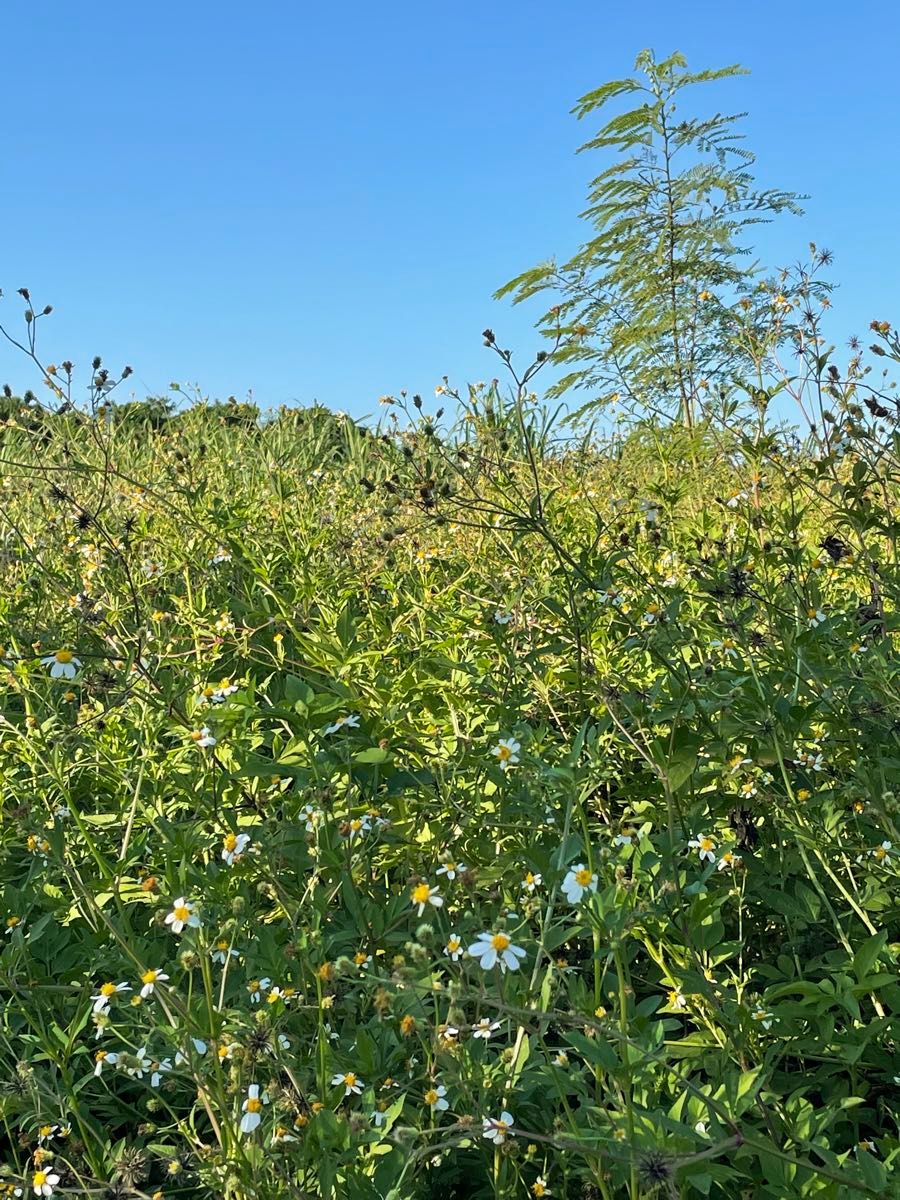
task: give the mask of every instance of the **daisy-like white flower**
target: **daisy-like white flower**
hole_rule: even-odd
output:
[[[499,609],[495,611],[493,619],[495,623],[505,626],[511,622],[513,618],[513,613]]]
[[[741,770],[743,766],[752,764],[752,759],[748,757],[743,757],[739,752],[728,759],[727,765],[731,774],[734,774]]]
[[[499,963],[502,973],[507,970],[514,971],[520,967],[520,961],[526,957],[525,950],[513,944],[509,936],[503,932],[484,932],[479,935],[478,940],[468,947],[468,954],[479,961],[479,966],[484,970],[490,970]]]
[[[637,839],[637,833],[630,827],[623,827],[613,841],[614,846],[623,846],[630,845]]]
[[[364,1086],[363,1081],[353,1072],[337,1073],[332,1077],[331,1084],[333,1087],[341,1085],[345,1088],[344,1097],[354,1094],[360,1094]]]
[[[312,804],[308,804],[299,812],[299,818],[304,824],[307,833],[312,833],[320,822],[324,814],[322,810],[315,808]]]
[[[73,679],[81,666],[81,662],[69,649],[60,649],[54,654],[42,657],[41,664],[50,668],[50,678],[56,678]]]
[[[735,854],[731,851],[727,849],[722,855],[717,865],[717,870],[722,871],[728,869],[738,869],[742,864],[742,860],[741,856]]]
[[[447,861],[435,872],[439,875],[445,875],[449,881],[455,880],[456,876],[466,870],[465,866],[452,861]]]
[[[230,678],[222,679],[213,689],[212,688],[208,697],[213,703],[218,704],[223,703],[226,698],[238,692],[238,686],[232,682]]]
[[[6,917],[5,928],[5,934],[8,936],[14,933],[16,929],[22,928],[22,918],[19,916],[14,914]]]
[[[542,885],[542,877],[540,873],[534,873],[528,870],[520,886],[522,890],[531,895]]]
[[[431,887],[426,881],[414,886],[410,894],[413,905],[417,907],[417,915],[421,917],[427,904],[437,907],[442,907],[444,902],[437,887]]]
[[[223,966],[231,957],[239,957],[239,952],[231,947],[228,939],[221,938],[216,941],[214,949],[211,953],[212,961]]]
[[[243,1116],[240,1123],[240,1129],[242,1133],[247,1134],[252,1133],[261,1123],[261,1114],[263,1106],[269,1102],[267,1094],[260,1095],[259,1085],[251,1084],[248,1088],[248,1095],[242,1105]]]
[[[531,1186],[530,1190],[532,1195],[537,1198],[550,1197],[552,1193],[547,1183],[546,1179],[542,1176],[538,1176],[535,1181]]]
[[[118,1061],[118,1053],[101,1050],[95,1051],[95,1067],[93,1073],[95,1077],[100,1076],[105,1065],[115,1066]]]
[[[715,840],[707,835],[699,835],[690,840],[688,844],[690,848],[697,850],[700,860],[705,861],[713,862],[716,856],[715,852],[716,848],[716,844]]]
[[[596,892],[598,884],[598,876],[582,864],[577,864],[569,870],[562,883],[561,888],[569,903],[574,905],[579,903],[587,892]]]
[[[497,757],[502,770],[506,771],[511,766],[519,763],[519,752],[521,748],[520,743],[514,739],[511,738],[507,739],[499,739],[498,744],[492,749],[492,753]]]
[[[359,969],[361,973],[369,969],[373,960],[372,954],[367,954],[363,951],[359,951],[354,956],[353,961],[355,966]]]
[[[337,732],[344,727],[353,728],[359,727],[359,717],[353,713],[339,718],[334,723],[325,727],[323,733],[327,735]]]
[[[165,923],[171,927],[172,932],[179,934],[187,927],[198,928],[201,924],[200,918],[195,910],[194,905],[183,897],[179,897],[174,901],[172,911],[165,917]]]
[[[117,984],[110,982],[105,982],[98,988],[98,994],[91,997],[94,1002],[93,1007],[93,1013],[99,1013],[104,1012],[109,1006],[111,998],[118,993],[130,991],[132,990],[131,986],[124,982]]]
[[[272,1139],[272,1144],[274,1145],[291,1142],[295,1142],[297,1139],[285,1126],[279,1125],[273,1130]]]
[[[880,845],[872,849],[870,853],[877,862],[883,863],[888,856],[892,853],[892,843],[888,840],[884,840]]]
[[[213,736],[209,727],[204,726],[199,730],[191,731],[190,737],[199,748],[213,748],[217,743],[217,739]]]
[[[152,1062],[150,1068],[151,1072],[150,1083],[151,1087],[156,1088],[158,1087],[164,1074],[172,1070],[172,1066],[171,1059],[165,1058],[161,1060]]]
[[[230,832],[225,835],[221,855],[222,860],[229,866],[233,865],[244,853],[251,842],[250,836],[244,833],[236,834]]]
[[[380,1105],[370,1116],[376,1128],[381,1128],[387,1119],[387,1102],[382,1102],[383,1106]]]
[[[352,818],[346,824],[347,835],[351,842],[358,836],[371,830],[371,819],[367,813],[362,817]]]
[[[805,751],[798,754],[797,762],[807,770],[818,773],[824,769],[824,762],[823,753],[815,751]]]
[[[463,952],[463,946],[460,938],[456,934],[451,934],[448,939],[443,952],[454,962],[458,961]]]
[[[673,989],[668,992],[667,997],[670,1007],[677,1009],[683,1009],[687,1007],[687,1000],[683,993],[678,989]]]
[[[142,569],[144,574],[148,578],[156,578],[162,573],[163,567],[159,562],[149,560],[144,562]]]
[[[143,1046],[133,1054],[119,1054],[119,1065],[129,1077],[142,1079],[145,1073],[153,1069],[153,1061],[146,1055],[146,1046]]]
[[[215,623],[214,628],[219,635],[235,632],[235,624],[229,613],[222,613]]]
[[[662,614],[662,609],[660,605],[651,602],[644,611],[642,619],[644,623],[650,625],[654,624],[661,620]]]
[[[739,656],[736,643],[733,638],[727,638],[713,640],[709,643],[712,649],[720,650],[724,655],[736,660]]]
[[[454,1046],[458,1043],[459,1033],[459,1029],[453,1025],[447,1024],[441,1024],[438,1029],[438,1039],[441,1046],[446,1047]]]
[[[445,1099],[446,1093],[446,1087],[441,1085],[427,1089],[424,1097],[424,1103],[433,1111],[443,1112],[449,1108],[449,1102]]]
[[[821,609],[809,608],[807,611],[807,620],[809,628],[814,628],[820,625],[826,621],[826,615]]]
[[[141,975],[142,986],[140,992],[141,998],[146,998],[153,994],[156,984],[162,982],[167,982],[170,977],[164,972],[154,969],[150,969]]]
[[[491,1021],[489,1017],[482,1018],[471,1026],[471,1031],[474,1038],[488,1041],[501,1027],[501,1023],[497,1020]]]
[[[194,1050],[197,1055],[201,1057],[206,1054],[208,1047],[206,1042],[201,1039],[191,1037],[191,1042]],[[174,1063],[176,1067],[180,1066],[185,1063],[189,1063],[189,1056],[180,1050],[176,1052]]]
[[[51,1164],[47,1164],[40,1169],[34,1172],[32,1178],[32,1186],[34,1195],[40,1197],[51,1197],[54,1189],[60,1180],[60,1176],[52,1170]]]
[[[214,555],[209,560],[210,565],[217,565],[227,561],[231,561],[232,557],[231,553],[227,551],[223,548],[219,547]]]
[[[508,1111],[503,1110],[498,1118],[487,1117],[483,1118],[483,1137],[491,1141],[498,1146],[503,1144],[512,1131],[513,1117]]]
[[[751,1019],[760,1024],[763,1028],[767,1030],[771,1028],[774,1019],[772,1013],[767,1011],[758,1006],[751,1014]]]
[[[247,982],[247,988],[251,1002],[256,1003],[260,1002],[262,992],[268,989],[271,984],[271,979],[267,977],[260,979],[252,979]]]
[[[564,1051],[560,1049],[552,1059],[552,1064],[563,1069],[569,1065],[569,1059],[568,1054]]]

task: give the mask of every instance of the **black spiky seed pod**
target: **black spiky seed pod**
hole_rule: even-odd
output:
[[[648,1186],[655,1187],[668,1183],[672,1177],[672,1163],[663,1153],[656,1151],[650,1151],[639,1158],[637,1166],[638,1174],[643,1183]]]

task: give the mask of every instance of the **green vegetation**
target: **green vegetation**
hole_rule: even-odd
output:
[[[120,404],[99,358],[93,361],[87,412],[73,404],[74,365],[43,362],[27,290],[24,348],[54,405],[9,396],[0,438],[1,888],[0,1194],[347,1200],[685,1197],[836,1200],[897,1195],[900,718],[897,404],[857,348],[844,366],[822,340],[827,256],[813,248],[810,267],[745,281],[720,256],[721,278],[685,276],[683,289],[702,287],[697,346],[728,335],[747,349],[706,385],[651,318],[675,381],[668,391],[636,350],[619,360],[624,392],[682,418],[635,418],[607,436],[560,427],[529,388],[547,353],[518,375],[490,329],[484,336],[512,373],[513,388],[440,386],[435,403],[390,396],[377,429],[316,408],[263,418],[249,405]],[[900,342],[886,322],[874,322],[874,354],[900,362]],[[773,396],[802,413],[801,432],[771,422]]]

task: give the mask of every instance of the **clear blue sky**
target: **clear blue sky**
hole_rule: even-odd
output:
[[[82,366],[98,351],[112,370],[130,362],[138,396],[195,380],[210,397],[252,394],[263,407],[316,400],[357,415],[378,411],[377,397],[404,387],[430,395],[444,373],[459,385],[498,373],[479,333],[489,324],[520,359],[541,344],[530,328],[540,311],[491,300],[497,286],[546,257],[572,253],[589,230],[577,217],[599,160],[573,152],[596,127],[569,114],[578,97],[609,78],[631,73],[634,57],[646,45],[662,55],[679,48],[693,67],[743,63],[753,74],[706,90],[706,103],[724,111],[750,110],[745,127],[762,182],[811,193],[806,215],[760,233],[760,248],[774,265],[797,258],[811,238],[835,251],[837,335],[863,330],[873,316],[900,321],[897,132],[900,116],[896,70],[900,17],[894,6],[870,2],[642,3],[521,0],[308,4],[298,0],[156,0],[155,4],[7,0],[3,14],[3,185],[0,191],[0,282],[4,322],[17,312],[16,288],[28,285],[36,302],[56,305],[43,334],[47,361],[70,357]],[[0,379],[22,389],[38,382],[11,351],[0,345]]]

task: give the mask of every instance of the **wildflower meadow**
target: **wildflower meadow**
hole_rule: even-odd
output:
[[[547,346],[520,370],[490,328],[482,335],[499,379],[384,397],[369,421],[314,407],[261,413],[248,403],[121,398],[129,370],[46,361],[41,342],[52,312],[26,288],[3,298],[0,320],[41,394],[6,395],[0,438],[0,898],[0,1195],[203,1200],[510,1200],[515,1197],[753,1200],[897,1196],[899,1152],[900,617],[900,433],[889,368],[900,362],[898,334],[876,313],[867,341],[842,352],[827,342],[830,255],[814,245],[802,266],[749,277],[734,269],[685,182],[677,197],[693,215],[676,300],[634,244],[621,261],[568,264],[570,288],[542,324]],[[552,363],[589,376],[616,416],[560,408],[534,379]],[[659,108],[641,110],[658,134],[683,64],[638,61]],[[608,272],[603,312],[574,283],[588,269]],[[612,117],[601,151],[631,138],[639,118]],[[584,99],[592,110],[639,87],[633,79]],[[551,284],[536,270],[508,286],[531,296]],[[662,363],[633,338],[643,319],[662,349]],[[696,137],[727,148],[726,131],[704,122]],[[644,309],[674,302],[675,325]],[[615,201],[655,211],[646,194],[622,197]],[[795,203],[781,192],[765,200],[773,212]],[[610,287],[633,316],[619,325]]]

